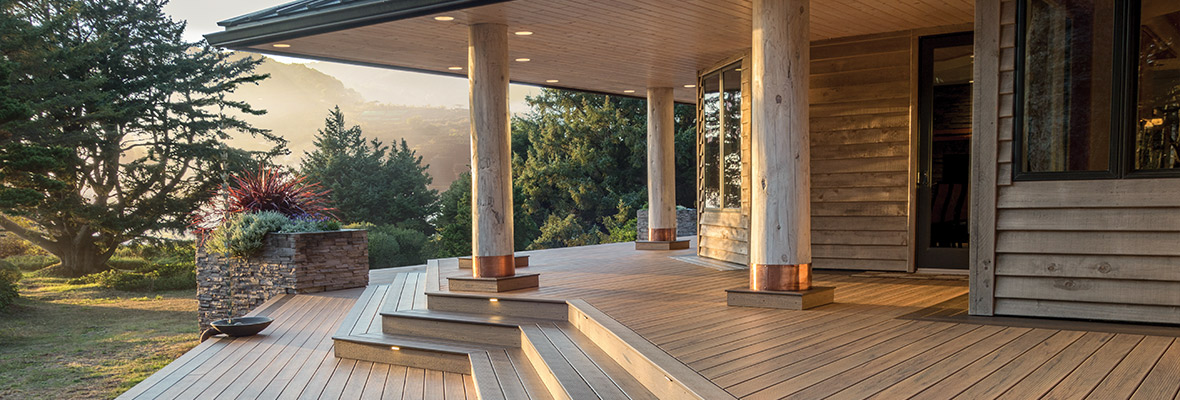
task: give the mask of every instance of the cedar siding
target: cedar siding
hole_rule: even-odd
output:
[[[1166,323],[1180,323],[1180,181],[1173,179],[1065,180],[1057,181],[1013,181],[1013,106],[1017,100],[1013,93],[1014,68],[1016,55],[1016,1],[1003,1],[1000,8],[1000,36],[996,167],[994,314]]]
[[[816,268],[837,269],[906,271],[909,267],[911,173],[910,167],[912,51],[913,35],[908,31],[813,42],[811,50],[811,98],[812,226],[813,264]],[[713,210],[700,207],[698,255],[741,264],[748,264],[750,199],[749,96],[749,68],[743,68],[742,140],[743,172],[742,205],[740,210]]]

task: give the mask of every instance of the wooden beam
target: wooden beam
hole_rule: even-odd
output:
[[[751,290],[805,290],[811,287],[810,268],[811,259],[810,204],[809,85],[810,42],[809,33],[810,4],[809,0],[754,0],[753,7],[752,85],[751,175],[752,179],[750,244]]]
[[[513,212],[510,137],[508,106],[509,60],[507,26],[498,24],[476,24],[469,27],[468,65],[470,94],[473,235],[472,246],[474,262],[473,275],[477,278],[505,277],[514,275],[512,256],[514,248],[513,237]]]
[[[969,259],[970,278],[969,313],[973,315],[993,315],[995,299],[995,252],[997,185],[997,159],[999,106],[998,87],[1000,56],[1000,0],[976,0],[976,15],[974,85],[974,106],[970,203],[971,220],[969,235],[970,244]]]

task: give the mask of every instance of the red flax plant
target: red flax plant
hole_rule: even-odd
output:
[[[330,207],[328,197],[330,190],[322,189],[319,183],[309,182],[302,176],[296,176],[280,170],[260,166],[257,172],[246,172],[241,175],[232,177],[232,183],[226,185],[203,207],[192,215],[190,227],[202,240],[213,230],[229,217],[242,213],[274,211],[291,218],[319,220],[333,219],[335,209]]]

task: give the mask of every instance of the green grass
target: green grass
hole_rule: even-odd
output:
[[[19,284],[21,297],[13,306],[0,311],[0,392],[0,399],[92,399],[113,398],[149,376],[197,344],[195,289],[146,294],[115,291],[102,288],[96,284],[68,285],[65,279],[26,274]]]

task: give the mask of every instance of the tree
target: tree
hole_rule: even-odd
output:
[[[20,201],[3,201],[0,212],[28,217],[40,227],[39,231],[22,228],[7,216],[0,215],[1,226],[60,257],[62,273],[75,276],[100,271],[120,243],[152,231],[184,229],[188,217],[218,186],[223,168],[240,169],[283,151],[282,139],[226,113],[262,115],[245,102],[226,100],[225,95],[241,85],[256,83],[266,77],[252,73],[259,60],[249,58],[232,61],[206,44],[183,41],[184,23],[171,20],[162,13],[163,0],[0,0],[0,54],[12,67],[8,89],[10,98],[28,107],[28,116],[3,123],[0,130],[7,133],[0,162],[0,183],[7,192],[21,192]],[[269,151],[254,153],[223,146],[232,132],[247,133],[273,145]],[[20,152],[27,152],[43,162],[23,163]]]
[[[531,113],[513,119],[514,182],[523,196],[521,209],[523,216],[537,222],[548,222],[548,215],[553,214],[563,220],[570,214],[583,223],[594,224],[624,208],[635,210],[646,204],[646,154],[646,103],[643,99],[625,98],[570,91],[546,89],[539,95],[528,97]],[[676,110],[677,154],[677,190],[679,199],[681,192],[690,206],[695,201],[695,115],[691,106],[679,105]]]
[[[315,136],[315,149],[301,160],[301,171],[309,180],[318,182],[331,191],[330,195],[341,219],[347,222],[367,222],[379,225],[395,225],[401,228],[415,230],[428,235],[435,231],[426,220],[437,211],[438,191],[428,188],[433,178],[426,172],[428,165],[422,165],[422,157],[409,147],[404,139],[398,144],[387,146],[377,140],[365,141],[360,126],[347,127],[343,113],[338,106],[329,112],[323,128]]]

